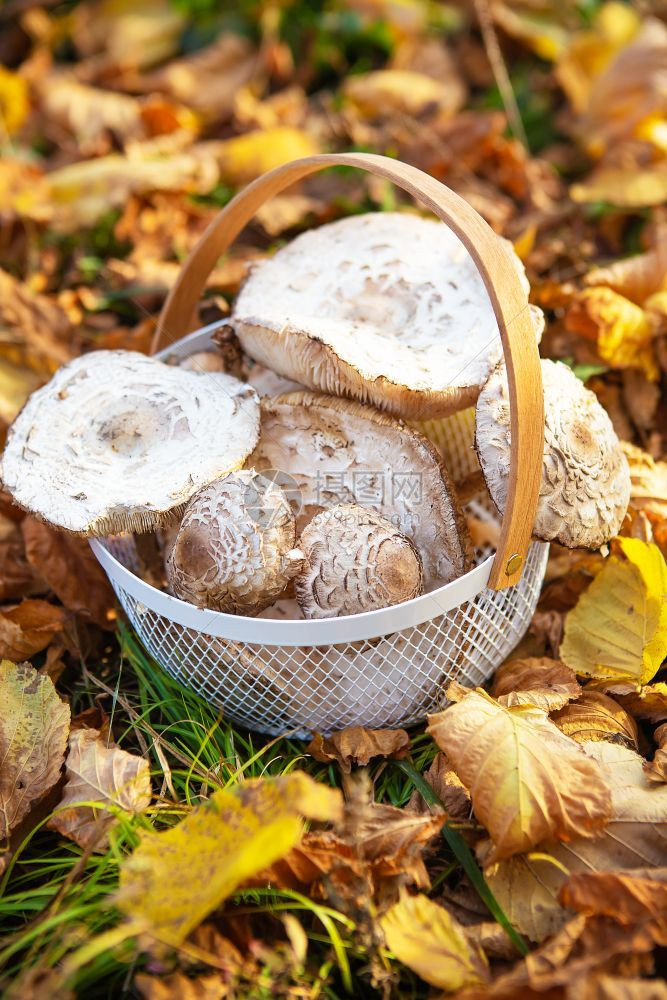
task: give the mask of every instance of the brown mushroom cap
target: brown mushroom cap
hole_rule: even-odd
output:
[[[542,483],[533,536],[545,540],[555,540],[568,547],[598,548],[617,534],[626,512],[630,495],[630,478],[628,464],[609,417],[596,398],[564,363],[541,360],[545,410],[545,439]],[[490,376],[479,398],[476,409],[476,448],[489,493],[500,513],[504,514],[509,478],[510,450],[510,414],[505,364],[501,363]]]
[[[302,529],[317,513],[338,503],[359,503],[384,517],[413,542],[422,559],[426,588],[436,586],[458,577],[470,567],[469,541],[465,521],[448,474],[432,445],[422,434],[373,408],[348,400],[307,392],[297,392],[261,401],[261,427],[259,444],[246,463],[260,471],[272,470],[289,494],[299,499],[298,530]]]
[[[167,560],[167,576],[175,595],[199,607],[253,616],[272,604],[303,565],[303,555],[294,548],[296,536],[295,518],[288,501],[280,488],[251,469],[232,473],[202,489],[187,505],[179,530]]]
[[[473,259],[455,234],[443,223],[409,214],[381,212],[347,218],[304,233],[252,270],[238,297],[231,322],[246,353],[272,370],[309,388],[365,401],[407,419],[425,419],[445,415],[473,403],[501,353],[500,335],[491,303]],[[521,262],[516,258],[517,271],[528,290]]]
[[[387,519],[357,504],[340,504],[318,514],[303,531],[298,545],[306,559],[304,568],[295,581],[296,598],[306,619],[330,618],[384,608],[419,596],[423,588],[423,573],[421,559],[413,543],[393,527]]]
[[[96,351],[72,361],[57,372],[47,385],[32,395],[10,429],[2,461],[1,480],[16,502],[52,525],[85,535],[147,530],[174,519],[197,489],[241,465],[258,440],[259,404],[255,390],[227,374],[190,371],[130,351]]]

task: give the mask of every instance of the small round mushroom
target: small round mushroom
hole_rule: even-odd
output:
[[[304,568],[295,581],[296,598],[306,619],[331,618],[384,608],[419,596],[423,589],[423,571],[421,559],[413,543],[393,527],[390,521],[357,504],[339,504],[317,515],[303,531],[299,544],[306,560]]]
[[[386,518],[414,543],[423,561],[425,588],[437,587],[465,573],[472,563],[472,551],[464,517],[448,472],[431,443],[421,433],[372,407],[348,400],[310,392],[292,392],[274,399],[262,398],[260,441],[246,464],[268,474],[277,470],[298,504],[298,531],[323,510],[340,503],[357,503]]]
[[[33,394],[9,430],[0,473],[5,486],[17,504],[52,525],[83,535],[101,535],[126,531],[146,531],[174,520],[197,489],[241,465],[257,443],[259,427],[259,400],[253,388],[224,373],[188,371],[130,351],[95,351],[74,360],[59,370],[48,384]]]
[[[251,469],[232,473],[202,489],[187,505],[178,533],[167,560],[167,576],[174,594],[198,607],[253,616],[272,604],[303,566],[303,554],[295,548],[296,532],[295,518],[287,498],[279,487]]]
[[[305,233],[253,268],[236,301],[231,322],[246,353],[276,373],[308,387],[370,403],[406,419],[427,419],[443,416],[474,403],[490,371],[501,356],[501,343],[492,304],[472,257],[454,233],[441,222],[405,213],[380,212],[346,218]],[[533,306],[537,341],[541,333],[542,313]],[[514,260],[527,292],[529,287],[519,257]]]
[[[217,351],[198,351],[185,357],[179,361],[179,367],[187,370],[199,372],[225,372],[226,370],[224,357],[218,352]]]
[[[557,541],[569,548],[598,548],[617,534],[627,510],[630,494],[630,477],[628,463],[608,415],[597,399],[564,363],[541,360],[545,410],[545,438],[542,483],[533,534],[535,538]],[[477,402],[475,445],[490,496],[501,514],[505,511],[509,478],[510,452],[510,415],[506,369],[502,361],[489,378]]]

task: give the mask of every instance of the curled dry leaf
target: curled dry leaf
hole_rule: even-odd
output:
[[[494,677],[492,693],[500,702],[508,707],[523,704],[531,704],[547,713],[562,708],[570,701],[580,697],[581,691],[573,671],[560,661],[538,657],[509,660],[498,669]]]
[[[656,752],[652,761],[645,761],[643,765],[643,770],[645,775],[649,781],[667,783],[667,722],[658,727],[654,733],[654,739],[658,745]]]
[[[529,849],[547,838],[593,837],[599,835],[609,817],[611,806],[610,792],[598,765],[552,723],[544,712],[532,706],[503,707],[481,690],[476,690],[443,712],[429,717],[429,732],[451,760],[459,776],[470,792],[475,815],[487,829],[494,843],[490,863]]]
[[[631,481],[630,505],[636,509],[644,511],[648,514],[660,519],[667,519],[667,461],[656,461],[647,453],[641,449],[627,442],[622,442],[622,446],[629,464]]]
[[[608,266],[591,270],[584,276],[584,284],[588,286],[606,286],[621,295],[640,305],[648,298],[657,292],[667,289],[667,244],[663,240],[649,251],[616,261]]]
[[[67,609],[80,614],[101,627],[108,628],[112,624],[110,612],[114,605],[114,595],[107,578],[87,542],[81,539],[56,531],[36,518],[29,516],[23,519],[21,526],[27,560]]]
[[[667,720],[667,683],[661,681],[640,687],[627,683],[601,682],[605,691],[624,707],[632,716],[654,724]]]
[[[67,618],[66,610],[41,599],[25,599],[18,605],[0,610],[0,657],[7,660],[22,661],[30,658],[50,645],[57,634],[62,632]]]
[[[552,715],[553,721],[565,734],[580,743],[599,740],[605,740],[638,749],[638,733],[637,726],[631,715],[612,698],[598,691],[585,689],[578,701],[571,703]]]
[[[32,804],[44,796],[58,782],[64,757],[70,718],[70,708],[60,700],[50,679],[27,664],[15,664],[4,659],[0,664],[0,761],[0,842],[5,841],[10,832],[27,814]]]
[[[79,728],[71,732],[65,774],[66,780],[60,805],[54,812],[48,825],[86,849],[102,849],[108,845],[108,832],[115,820],[115,808],[133,815],[143,812],[149,807],[151,798],[150,775],[148,761],[141,757],[131,754],[112,744],[108,746],[99,730]],[[99,807],[91,806],[90,802],[99,803]]]
[[[383,757],[402,758],[409,752],[410,740],[409,734],[403,729],[389,729],[371,730],[356,726],[337,732],[326,738],[319,734],[313,738],[306,749],[316,760],[326,763],[336,761],[345,773],[350,773],[352,765],[366,766],[372,758]]]
[[[633,873],[629,872],[583,872],[572,875],[560,891],[559,896],[564,905],[580,914],[607,916],[622,924],[634,924],[648,918],[664,918],[667,913],[667,867]]]
[[[446,755],[441,750],[436,756],[428,770],[422,775],[441,801],[447,816],[451,818],[462,819],[469,818],[471,811],[471,802],[469,793],[454,770]],[[420,813],[431,812],[437,813],[441,811],[441,805],[428,806],[419,792],[415,789],[409,801],[408,807]]]
[[[247,781],[231,790],[219,789],[206,804],[193,808],[179,824],[163,832],[145,832],[137,849],[122,863],[117,904],[138,932],[147,931],[162,942],[176,946],[240,885],[254,874],[278,860],[301,840],[303,817],[326,821],[340,819],[342,803],[340,792],[316,783],[304,773],[294,772],[279,778]]]
[[[605,679],[628,680],[643,684],[651,680],[660,667],[667,653],[667,565],[658,547],[637,539],[620,538],[615,541],[612,554],[566,618],[564,636],[560,649],[561,659],[579,675]]]
[[[595,839],[575,837],[564,843],[546,842],[539,845],[534,854],[522,855],[502,862],[487,875],[490,887],[515,926],[533,940],[540,940],[561,928],[568,915],[558,901],[558,892],[571,874],[582,872],[602,872],[665,865],[667,836],[667,785],[651,785],[643,770],[644,760],[634,750],[605,741],[587,743],[584,747],[588,755],[595,758],[611,791],[611,816],[605,830]]]
[[[568,310],[566,318],[566,328],[594,340],[601,359],[614,369],[640,368],[648,379],[655,381],[660,376],[653,346],[653,339],[658,329],[658,325],[650,313],[623,296],[606,287],[592,287],[581,290]]]
[[[401,962],[419,975],[423,980],[448,992],[454,992],[474,984],[487,982],[489,978],[488,965],[480,946],[467,935],[465,930],[447,910],[420,893],[415,896],[404,895],[379,921],[387,946]]]

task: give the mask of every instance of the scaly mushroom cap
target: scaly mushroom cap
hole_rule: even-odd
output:
[[[232,473],[202,489],[187,505],[181,525],[167,560],[167,575],[174,594],[198,607],[253,616],[272,604],[303,566],[303,555],[294,548],[296,536],[295,518],[288,501],[280,488],[251,469]]]
[[[0,476],[16,502],[52,525],[85,535],[148,530],[175,518],[198,488],[240,466],[258,439],[259,405],[255,390],[232,377],[221,373],[201,373],[165,364],[132,351],[96,351],[72,361],[57,372],[47,385],[33,394],[9,430]]]
[[[419,596],[423,588],[423,573],[421,559],[413,543],[393,527],[388,520],[357,504],[340,504],[317,515],[303,531],[299,546],[306,559],[305,567],[295,581],[296,597],[306,619],[331,618],[384,608]]]
[[[423,420],[447,414],[473,403],[502,351],[496,319],[485,287],[470,254],[451,230],[441,222],[406,214],[381,212],[347,218],[302,234],[272,257],[255,266],[238,296],[231,322],[246,353],[279,374],[311,388],[368,402],[399,416]],[[534,309],[537,340],[541,331],[541,311]],[[517,256],[516,268],[528,292],[523,268]]]
[[[568,547],[598,548],[617,534],[626,512],[630,495],[630,478],[628,464],[608,415],[596,398],[565,364],[548,360],[541,360],[545,410],[545,440],[542,482],[533,536],[545,540],[555,540]],[[491,375],[478,400],[476,411],[476,448],[489,492],[500,513],[504,514],[509,478],[510,452],[510,415],[505,364],[501,363]]]
[[[260,471],[273,470],[290,495],[300,498],[299,531],[319,512],[338,503],[358,503],[385,517],[414,543],[423,561],[426,587],[436,586],[458,577],[470,567],[471,555],[466,525],[451,481],[433,446],[422,434],[375,409],[356,402],[309,392],[297,392],[261,401],[262,418],[259,444],[246,463]]]

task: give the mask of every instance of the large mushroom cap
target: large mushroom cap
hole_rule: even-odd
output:
[[[357,504],[340,504],[320,513],[307,525],[300,538],[299,547],[305,558],[305,566],[295,582],[296,597],[305,617],[311,619],[330,618],[384,608],[419,596],[423,586],[422,562],[414,544],[385,518]]]
[[[401,213],[374,213],[347,218],[304,233],[253,270],[237,298],[232,323],[246,353],[279,374],[314,389],[366,401],[406,419],[442,416],[473,403],[501,352],[500,336],[490,300],[472,257],[452,231],[441,222]],[[517,270],[528,292],[522,265],[516,257]],[[542,330],[537,319],[536,338]]]
[[[592,392],[561,362],[541,360],[545,413],[545,438],[543,468],[539,502],[533,534],[542,540],[555,540],[568,547],[598,548],[617,534],[626,512],[630,495],[630,478],[628,464],[609,417]],[[501,363],[492,373],[479,398],[476,410],[476,449],[490,495],[502,515],[505,509],[509,478],[510,452],[510,414],[505,364]]]
[[[294,549],[296,535],[295,518],[287,498],[279,487],[252,470],[240,470],[204,487],[188,504],[167,561],[167,576],[175,594],[195,605],[220,611],[254,615],[272,604],[303,565],[302,553]]]
[[[47,385],[32,395],[10,429],[1,467],[2,481],[18,504],[55,526],[86,535],[148,530],[174,517],[201,486],[241,465],[258,440],[259,404],[254,389],[223,373],[202,373],[170,366],[138,353],[123,351],[96,351],[75,360],[59,370]]]
[[[340,503],[358,503],[385,517],[415,544],[423,563],[426,586],[436,586],[458,577],[470,567],[469,542],[465,521],[449,477],[433,446],[422,434],[375,409],[353,401],[307,392],[293,392],[274,399],[263,399],[260,440],[247,465],[272,474],[300,504],[298,531],[319,512]]]

